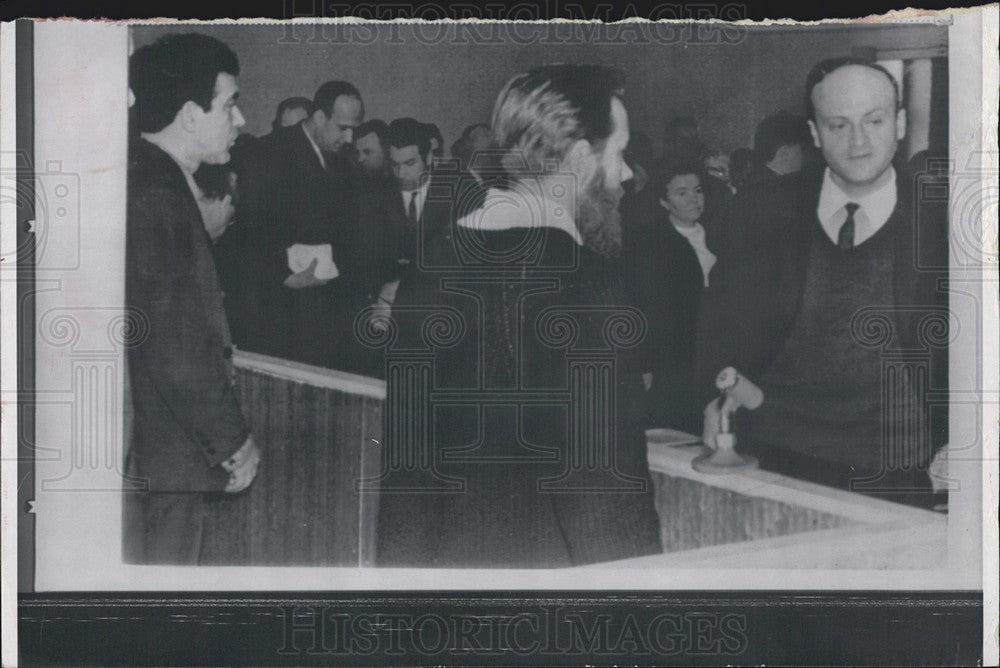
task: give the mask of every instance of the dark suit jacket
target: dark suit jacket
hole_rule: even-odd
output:
[[[245,442],[248,431],[231,385],[231,347],[217,278],[201,214],[180,167],[163,150],[139,138],[130,147],[127,213],[126,302],[147,320],[145,337],[129,349],[129,368],[134,409],[134,435],[130,454],[130,470],[149,480],[150,490],[160,492],[223,490],[229,476],[219,465]]]
[[[328,354],[350,326],[346,313],[353,305],[358,287],[352,283],[359,279],[357,257],[353,252],[355,228],[348,176],[332,156],[327,156],[328,169],[324,169],[300,124],[278,130],[256,142],[237,162],[240,191],[236,219],[251,238],[249,263],[259,268],[260,311],[254,327],[263,334],[247,342],[247,347],[273,355],[321,364],[327,363]],[[294,290],[282,283],[292,272],[288,267],[286,249],[296,243],[310,245],[329,244],[340,276],[323,286]]]
[[[435,248],[434,241],[439,235],[451,240],[456,220],[468,212],[461,209],[461,198],[456,196],[457,189],[469,187],[474,181],[471,176],[464,180],[452,173],[431,173],[427,193],[417,226],[413,225],[407,216],[402,195],[397,189],[387,201],[387,215],[397,243],[396,254],[401,266],[400,277],[409,271],[409,267],[435,262],[431,253]]]
[[[434,390],[447,392],[462,405],[440,406],[434,413],[430,456],[439,474],[463,482],[462,491],[416,494],[390,492],[408,473],[383,483],[380,503],[377,557],[381,565],[459,567],[555,567],[636,556],[661,550],[641,420],[641,386],[638,375],[619,372],[604,405],[616,407],[611,455],[622,478],[603,470],[583,472],[576,481],[586,487],[549,492],[539,489],[542,479],[555,479],[569,464],[569,447],[581,447],[585,427],[573,428],[566,406],[539,405],[538,393],[566,392],[573,382],[568,367],[571,351],[605,349],[616,358],[622,350],[606,343],[603,314],[622,309],[621,278],[609,262],[580,247],[565,232],[533,227],[479,233],[456,227],[460,247],[473,244],[483,252],[468,262],[453,261],[445,272],[415,271],[402,281],[392,315],[400,327],[395,350],[422,350],[430,344],[435,354]],[[414,409],[404,392],[414,384],[396,372],[388,377],[387,412],[395,416]],[[427,313],[444,315],[455,313],[457,341],[439,347],[432,344],[447,328],[425,326]],[[406,421],[406,429],[387,433],[388,461],[407,446],[401,439],[418,433],[419,418]],[[550,341],[572,328],[542,320],[547,308],[576,323],[579,336],[574,345]],[[518,410],[477,393],[478,389],[517,393],[529,404]],[[443,256],[451,251],[451,241],[440,235],[432,243]],[[626,476],[640,487],[621,492]],[[499,259],[514,249],[522,250],[505,263]]]
[[[751,379],[759,378],[781,351],[795,323],[802,300],[812,236],[819,223],[816,212],[823,174],[812,172],[777,179],[736,203],[738,237],[727,260],[712,277],[711,285],[703,299],[698,331],[697,394],[702,407],[715,395],[714,378],[718,371],[730,364]],[[878,305],[896,332],[893,348],[925,351],[931,355],[931,388],[947,388],[947,346],[928,345],[927,335],[938,323],[947,328],[947,318],[935,322],[928,331],[926,317],[947,313],[947,293],[936,284],[948,274],[946,200],[921,197],[916,208],[910,178],[897,174],[897,204],[891,218],[895,254],[893,283],[894,305]],[[941,445],[947,438],[947,425],[935,423],[934,445]]]

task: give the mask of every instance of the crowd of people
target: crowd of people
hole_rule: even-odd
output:
[[[760,120],[752,146],[727,153],[705,145],[694,117],[669,119],[659,156],[646,135],[629,128],[625,84],[618,72],[598,66],[547,66],[514,76],[500,92],[489,123],[471,123],[449,149],[436,124],[407,117],[368,121],[364,98],[353,84],[331,79],[312,94],[278,103],[272,131],[264,137],[236,136],[244,120],[235,102],[238,63],[229,48],[212,38],[184,34],[137,50],[129,73],[134,98],[129,194],[129,303],[150,313],[150,337],[129,352],[137,406],[133,471],[162,481],[149,496],[144,536],[164,535],[164,522],[187,526],[146,557],[181,561],[190,555],[197,491],[241,491],[256,475],[259,450],[240,416],[226,375],[231,344],[290,361],[378,376],[385,361],[356,335],[360,317],[398,318],[399,341],[419,344],[427,332],[407,317],[431,307],[461,314],[468,331],[461,343],[440,351],[437,389],[565,388],[568,349],[552,343],[542,323],[553,309],[572,312],[580,341],[608,344],[600,309],[631,308],[642,315],[644,339],[610,346],[619,374],[613,388],[612,471],[585,470],[581,489],[546,495],[539,480],[559,480],[559,464],[577,447],[558,413],[525,410],[519,430],[493,425],[487,399],[475,417],[447,415],[434,422],[433,474],[466,482],[463,494],[387,495],[380,502],[379,560],[390,565],[571,565],[658,552],[660,543],[642,429],[662,426],[699,434],[712,415],[716,373],[731,365],[763,387],[766,403],[737,426],[765,465],[849,489],[859,479],[892,499],[928,505],[928,464],[947,436],[946,423],[930,420],[926,385],[944,387],[944,349],[932,350],[927,378],[908,377],[895,387],[888,413],[880,361],[886,351],[857,334],[857,316],[875,304],[894,325],[890,345],[905,351],[925,346],[923,320],[944,302],[931,268],[947,267],[944,218],[929,210],[915,211],[910,179],[895,155],[907,128],[899,87],[891,74],[872,62],[849,58],[820,62],[805,83],[806,119],[782,112]],[[478,442],[481,458],[440,460],[441,451]],[[442,276],[457,267],[468,270],[466,291],[444,289]],[[564,454],[556,460],[536,455],[547,447]],[[196,83],[178,86],[178,69]]]
[[[423,230],[423,244],[444,233],[471,207],[477,206],[498,172],[489,124],[469,124],[445,155],[443,138],[437,125],[405,117],[390,121],[366,119],[362,95],[350,83],[333,81],[320,88],[312,98],[290,97],[278,103],[270,134],[259,137],[240,133],[234,146],[232,160],[224,165],[205,164],[195,173],[221,279],[226,293],[226,309],[234,342],[240,348],[314,365],[374,375],[382,374],[381,360],[360,346],[353,335],[354,318],[366,307],[377,303],[388,308],[405,269],[418,260],[417,230]],[[754,149],[740,148],[730,154],[707,147],[700,138],[696,120],[680,116],[666,123],[662,157],[655,155],[647,135],[636,132],[624,156],[633,173],[620,204],[627,243],[621,259],[622,271],[634,275],[632,296],[649,316],[651,335],[643,347],[651,386],[649,424],[666,421],[695,430],[683,398],[690,397],[682,360],[690,366],[698,300],[702,288],[708,287],[711,267],[729,243],[734,221],[730,207],[735,196],[784,176],[798,173],[814,154],[805,119],[783,112],[764,118],[754,135]],[[292,267],[288,248],[328,246],[336,280],[323,274],[323,267]],[[460,184],[467,200],[455,196],[427,198],[436,177],[450,184]],[[692,257],[702,264],[703,280],[693,282]],[[638,280],[650,276],[672,277],[661,281]]]

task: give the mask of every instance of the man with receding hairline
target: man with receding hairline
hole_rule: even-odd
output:
[[[338,342],[349,328],[350,297],[356,275],[352,250],[354,227],[348,178],[354,130],[363,118],[364,108],[359,91],[350,83],[330,80],[317,89],[307,118],[292,126],[277,129],[250,151],[240,166],[240,185],[245,194],[237,210],[237,219],[253,230],[255,248],[262,249],[262,303],[252,339],[247,341],[248,349],[317,366],[334,367]]]
[[[761,457],[762,465],[829,484],[918,505],[934,504],[927,470],[933,455],[948,436],[943,413],[932,414],[927,392],[946,388],[946,348],[927,340],[923,332],[928,320],[947,326],[947,294],[936,284],[947,264],[946,217],[937,205],[914,198],[913,185],[892,166],[907,125],[897,83],[889,72],[877,64],[849,57],[820,62],[807,78],[806,97],[810,133],[826,164],[822,173],[781,178],[744,201],[738,226],[744,234],[705,298],[699,331],[701,380],[698,390],[707,401],[716,372],[731,364],[761,386],[766,400],[760,409],[743,417],[741,443]],[[927,369],[895,376],[882,371],[888,359],[905,351],[925,353]],[[866,323],[873,318],[892,332],[881,347],[866,340]]]

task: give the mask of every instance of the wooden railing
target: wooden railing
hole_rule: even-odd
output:
[[[263,453],[258,477],[247,491],[234,496],[218,495],[209,502],[202,558],[204,564],[234,565],[373,566],[378,502],[377,491],[359,491],[360,480],[375,480],[380,473],[386,384],[378,380],[240,352],[235,357],[238,396]],[[946,516],[761,471],[712,476],[694,471],[690,465],[699,448],[649,444],[649,457],[665,554],[618,562],[614,565],[642,568],[708,567],[735,568],[860,568],[929,567],[943,559]]]
[[[770,569],[804,568],[821,569],[923,569],[941,567],[947,556],[947,515],[807,482],[763,470],[754,470],[724,475],[711,475],[694,471],[690,462],[703,451],[701,446],[674,447],[652,443],[648,446],[650,470],[654,481],[665,554],[619,561],[604,566],[650,569],[703,568]]]
[[[235,496],[220,495],[209,502],[202,554],[203,564],[230,565],[290,565],[363,566],[372,564],[378,501],[377,493],[357,491],[357,481],[378,476],[385,390],[383,381],[284,361],[251,353],[237,352],[234,358],[238,396],[262,453],[258,476],[248,490]]]

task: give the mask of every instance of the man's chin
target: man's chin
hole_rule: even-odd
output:
[[[851,164],[843,165],[841,169],[834,170],[839,178],[847,184],[856,187],[863,187],[870,186],[877,182],[885,173],[891,165],[890,163],[883,166],[867,163],[869,164]]]
[[[220,165],[228,163],[232,157],[228,149],[223,152],[212,155],[203,160],[203,163]]]

